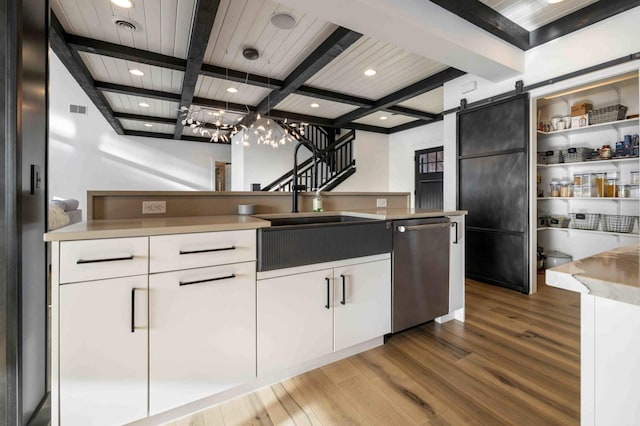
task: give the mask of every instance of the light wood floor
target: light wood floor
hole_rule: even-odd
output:
[[[531,296],[468,280],[466,290],[467,322],[453,321],[440,325],[433,322],[391,337],[383,346],[293,378],[169,424],[173,426],[200,425],[407,425],[528,425],[579,424],[579,298],[577,294],[548,287],[539,280],[539,292]]]

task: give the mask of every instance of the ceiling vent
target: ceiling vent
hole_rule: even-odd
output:
[[[133,33],[141,29],[140,25],[134,21],[130,19],[122,17],[114,16],[111,20],[118,29]]]
[[[87,107],[85,106],[70,104],[69,109],[70,112],[72,113],[83,114],[87,114]]]

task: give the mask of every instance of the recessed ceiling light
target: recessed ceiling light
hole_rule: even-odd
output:
[[[278,29],[287,30],[291,29],[296,26],[296,21],[295,17],[288,13],[277,13],[272,15],[270,20],[272,24]]]
[[[382,116],[378,118],[381,120],[386,120],[389,118],[386,116]]]
[[[144,126],[147,127],[153,127],[153,125],[149,123],[145,123]]]
[[[312,103],[311,102],[310,107],[314,108],[318,108],[320,105],[317,103]]]
[[[549,5],[550,4],[554,4],[559,3],[564,0],[548,0]]]
[[[141,107],[146,108],[150,107],[150,105],[148,103],[144,102],[140,102],[138,105]]]
[[[238,89],[234,87],[229,87],[225,90],[227,90],[227,92],[232,93],[237,93],[238,91]]]
[[[117,6],[124,8],[132,8],[134,5],[133,0],[111,0],[112,3]]]
[[[138,69],[130,69],[129,71],[132,75],[139,76],[144,76],[144,72]]]
[[[366,70],[365,69],[364,74],[366,76],[372,76],[376,74],[378,72],[374,69],[370,68]]]

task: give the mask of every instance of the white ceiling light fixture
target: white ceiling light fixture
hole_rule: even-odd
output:
[[[144,72],[138,69],[129,69],[129,71],[132,75],[139,76],[143,76],[145,75]]]
[[[319,104],[314,102],[315,103],[311,103],[310,106],[312,108],[319,108],[320,106]]]
[[[386,120],[389,118],[386,116],[382,116],[378,118],[381,120]]]
[[[273,26],[279,29],[284,30],[289,30],[295,27],[296,23],[296,20],[294,16],[288,13],[280,12],[282,13],[276,13],[272,15],[270,20]]]
[[[561,2],[564,0],[548,0],[548,3],[551,4],[556,4]]]
[[[138,105],[143,108],[149,108],[150,106],[151,105],[145,102],[140,102]]]
[[[374,76],[377,72],[375,69],[371,68],[364,70],[364,75],[370,77],[370,76]]]
[[[132,0],[111,0],[111,3],[119,7],[128,9],[134,7],[134,1]]]
[[[234,94],[232,93],[237,93],[238,91],[238,89],[234,87],[229,87],[225,90],[228,92]]]
[[[149,123],[145,123],[144,126],[147,127],[153,127],[153,125]]]

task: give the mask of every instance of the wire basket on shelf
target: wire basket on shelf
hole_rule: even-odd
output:
[[[571,221],[569,227],[575,229],[592,230],[596,230],[600,222],[601,214],[587,213],[570,213]]]
[[[608,232],[629,233],[633,230],[634,223],[637,218],[636,216],[620,215],[602,215],[603,230]]]
[[[562,162],[561,157],[561,152],[558,150],[550,150],[542,152],[538,152],[537,155],[538,164],[546,164],[544,165],[553,164],[557,164]]]
[[[561,150],[562,159],[564,163],[582,162],[591,158],[591,154],[592,150],[591,148],[583,147],[570,147],[566,150]]]
[[[556,228],[567,228],[570,222],[570,218],[565,216],[557,215],[553,215],[548,218],[548,226]]]
[[[599,124],[620,120],[622,120],[625,118],[627,107],[620,104],[616,104],[607,107],[596,109],[589,111],[589,121],[590,125]]]

